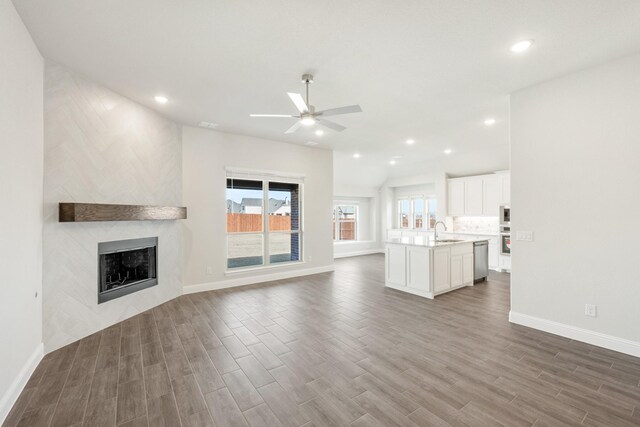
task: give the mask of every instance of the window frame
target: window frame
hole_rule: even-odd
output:
[[[247,177],[226,175],[225,180],[224,203],[225,215],[225,221],[228,210],[227,203],[227,180],[241,180],[262,182],[262,231],[236,232],[231,232],[227,231],[226,220],[224,225],[225,243],[225,274],[231,274],[249,271],[294,265],[304,263],[305,246],[304,241],[304,183],[297,179],[293,179],[279,176],[260,176],[257,174],[253,174]],[[298,215],[299,217],[297,230],[269,230],[269,183],[273,183],[294,184],[298,186]],[[262,263],[248,266],[234,267],[228,267],[229,253],[229,235],[260,234],[262,237]],[[272,263],[270,257],[270,243],[269,234],[298,234],[299,255],[299,259],[295,261],[278,262]]]
[[[429,216],[431,201],[433,201],[437,204],[437,198],[433,195],[404,195],[396,197],[396,213],[397,229],[408,230],[429,231],[434,229],[430,225]],[[415,203],[416,200],[422,200],[423,204],[422,219],[423,227],[415,227],[415,214],[416,216]],[[409,201],[408,227],[402,227],[402,211],[401,206],[404,201]]]
[[[338,243],[355,242],[359,240],[360,218],[360,208],[358,203],[350,202],[334,202],[333,211],[334,219],[333,242]],[[354,240],[346,240],[338,239],[340,228],[339,224],[347,222],[354,222]],[[353,221],[340,221],[338,217],[337,210],[339,206],[347,206],[354,207],[355,213]]]

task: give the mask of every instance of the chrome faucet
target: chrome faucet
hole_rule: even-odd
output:
[[[437,241],[437,228],[438,224],[442,224],[444,226],[444,230],[447,231],[447,229],[446,224],[442,221],[437,221],[434,226],[434,241]]]

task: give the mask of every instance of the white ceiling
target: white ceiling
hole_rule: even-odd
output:
[[[98,1],[76,0],[13,0],[44,56],[68,67],[182,123],[194,125],[201,121],[219,122],[219,130],[297,143],[315,140],[336,151],[336,180],[363,185],[378,185],[409,163],[418,170],[420,162],[437,161],[446,147],[455,151],[446,161],[450,164],[458,154],[464,154],[467,164],[472,153],[492,153],[506,163],[508,147],[508,94],[523,87],[640,50],[640,0],[415,0],[321,1],[281,0],[260,1],[216,0],[120,0]],[[316,81],[311,87],[311,102],[318,110],[359,103],[365,112],[334,118],[349,129],[339,134],[328,129],[320,139],[309,130],[285,136],[292,119],[249,118],[250,113],[296,113],[286,91],[302,93],[301,73],[313,72]],[[536,41],[526,54],[515,55],[508,50],[512,43],[529,37]],[[170,102],[160,107],[152,99],[158,93],[166,94]],[[482,124],[486,117],[496,117],[497,124],[489,129]],[[392,156],[402,156],[395,167],[387,164]],[[418,141],[411,147],[403,142],[409,137]],[[358,161],[350,157],[356,150],[363,155]]]

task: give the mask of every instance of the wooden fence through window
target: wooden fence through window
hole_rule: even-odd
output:
[[[262,214],[227,213],[227,232],[262,232],[263,218]],[[291,216],[269,215],[269,231],[291,231]]]

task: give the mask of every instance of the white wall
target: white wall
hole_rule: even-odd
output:
[[[12,4],[9,0],[0,0],[0,77],[0,201],[0,270],[2,274],[0,281],[0,341],[3,345],[0,355],[0,425],[2,423],[33,369],[42,356],[42,327],[41,306],[42,284],[42,216],[43,148],[43,60]]]
[[[181,127],[151,110],[100,86],[84,79],[55,64],[47,63],[45,76],[44,249],[43,311],[45,350],[50,351],[160,304],[182,293],[182,228],[179,221],[144,221],[77,223],[58,223],[58,202],[83,202],[177,206],[182,204]],[[146,237],[158,236],[158,285],[102,304],[97,304],[97,246],[99,242]]]
[[[306,274],[333,269],[332,232],[333,183],[332,152],[328,151],[268,140],[190,127],[183,127],[183,188],[184,202],[188,209],[188,219],[183,223],[185,240],[184,251],[185,266],[184,277],[185,291],[190,292],[252,283],[282,277]],[[267,268],[257,271],[226,274],[226,176],[225,167],[231,167],[305,174],[303,215],[304,219],[303,239],[305,262],[300,264]],[[208,266],[212,268],[212,274],[207,273]]]
[[[535,232],[533,243],[514,240],[512,250],[512,320],[565,335],[640,355],[640,248],[640,192],[638,188],[640,181],[640,55],[635,55],[544,83],[513,94],[511,102],[512,235],[524,229]],[[585,303],[597,304],[597,318],[584,317]]]

